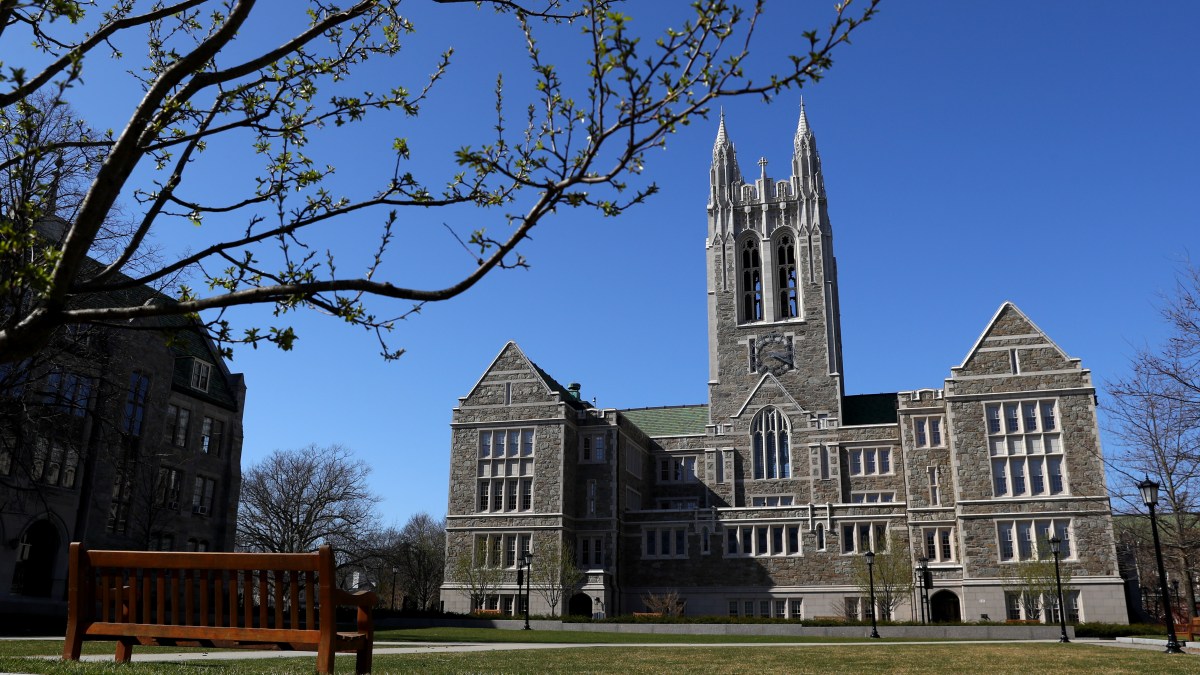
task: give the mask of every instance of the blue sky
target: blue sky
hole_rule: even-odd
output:
[[[840,281],[847,394],[939,387],[1004,300],[1012,300],[1065,350],[1093,371],[1098,385],[1123,373],[1134,347],[1163,337],[1157,306],[1189,251],[1200,255],[1198,190],[1200,142],[1195,126],[1200,100],[1199,4],[1188,2],[888,2],[850,45],[841,47],[825,80],[802,91],[823,161]],[[276,449],[341,442],[371,464],[385,522],[401,522],[416,511],[446,512],[450,413],[506,342],[515,339],[532,359],[561,382],[581,381],[585,398],[615,408],[705,403],[707,378],[704,255],[707,172],[716,125],[715,116],[692,124],[647,158],[646,174],[663,189],[650,203],[614,220],[568,211],[539,227],[523,251],[532,268],[495,273],[463,297],[427,309],[398,328],[392,340],[409,351],[396,363],[383,363],[371,335],[320,316],[299,317],[294,352],[238,349],[231,367],[246,374],[244,466]],[[411,3],[418,32],[395,62],[373,64],[358,85],[377,88],[430,71],[437,50],[453,44],[457,57],[446,81],[424,108],[417,128],[395,118],[344,132],[321,151],[336,160],[347,191],[389,165],[375,160],[397,132],[411,136],[415,167],[435,175],[452,169],[448,154],[461,144],[485,140],[497,70],[518,87],[524,70],[513,20],[471,8]],[[801,93],[793,91],[769,106],[753,98],[725,103],[727,126],[746,174],[765,155],[770,176],[786,174]],[[444,279],[471,267],[440,223],[466,228],[478,214],[460,213],[405,218],[386,273],[403,282]],[[754,65],[802,48],[800,32],[827,22],[832,3],[771,1]],[[72,103],[99,126],[119,124],[128,102],[89,89]],[[626,9],[647,32],[678,22],[684,2],[632,2]],[[229,163],[194,189],[214,195],[249,169]],[[369,245],[369,223],[348,222],[326,239]],[[548,47],[567,75],[582,65],[563,43]],[[166,246],[195,246],[192,232],[158,234]],[[272,318],[260,310],[241,314],[267,324]],[[110,88],[129,85],[114,75]],[[209,232],[228,225],[209,220]]]

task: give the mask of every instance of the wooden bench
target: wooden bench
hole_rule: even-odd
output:
[[[378,600],[371,591],[347,592],[337,588],[332,549],[327,545],[312,553],[257,553],[159,552],[87,550],[78,541],[69,545],[68,620],[63,659],[78,660],[84,640],[116,640],[115,662],[129,662],[134,645],[176,645],[317,651],[317,672],[333,673],[335,652],[356,652],[356,673],[369,673],[372,666],[373,628],[371,608]],[[357,607],[357,631],[337,632],[336,609],[339,605]]]
[[[1191,641],[1199,639],[1200,633],[1200,618],[1192,618],[1190,621],[1181,625],[1180,631],[1182,639]]]

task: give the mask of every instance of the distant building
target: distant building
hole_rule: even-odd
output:
[[[233,547],[241,475],[242,419],[246,389],[242,375],[231,373],[208,338],[179,319],[175,331],[98,327],[67,327],[39,357],[22,363],[0,366],[0,615],[65,614],[67,543],[80,540],[90,548],[230,551]],[[131,292],[137,301],[170,301],[144,287]]]
[[[564,605],[573,614],[641,612],[644,597],[677,593],[690,614],[803,618],[868,615],[869,603],[852,578],[866,550],[928,560],[933,576],[929,610],[933,620],[1056,620],[1046,598],[1025,604],[1009,573],[1028,560],[1047,560],[1049,536],[1062,538],[1063,566],[1072,574],[1066,607],[1072,621],[1127,621],[1099,440],[1092,376],[1011,303],[1004,303],[940,388],[848,397],[844,394],[838,280],[819,154],[803,108],[794,138],[790,178],[769,179],[762,161],[758,178],[744,181],[722,117],[713,151],[706,239],[710,382],[708,404],[627,410],[595,409],[536,366],[515,343],[508,343],[453,411],[446,579],[442,594],[447,611],[470,611],[472,598],[456,560],[470,555],[478,566],[510,571],[483,601],[487,609],[520,612],[515,573],[522,552],[560,543],[573,550],[588,580]],[[897,611],[896,618],[920,617],[915,595]],[[878,330],[881,349],[890,349],[885,330]],[[547,611],[535,593],[532,612]]]

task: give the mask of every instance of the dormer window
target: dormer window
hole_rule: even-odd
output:
[[[198,390],[208,392],[212,369],[212,364],[194,358],[191,379],[191,387]]]

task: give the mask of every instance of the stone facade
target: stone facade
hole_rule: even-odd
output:
[[[96,327],[57,335],[45,353],[32,361],[0,368],[0,539],[8,543],[0,549],[0,617],[66,616],[67,544],[78,541],[91,548],[233,551],[241,476],[242,422],[246,388],[242,374],[231,373],[212,343],[198,331],[176,330],[170,338],[160,331]],[[147,288],[136,290],[148,297],[159,297]]]
[[[942,389],[846,396],[843,385],[837,270],[817,144],[802,107],[789,179],[768,179],[764,159],[753,182],[744,181],[723,117],[713,149],[706,246],[710,360],[708,405],[598,411],[531,363],[515,343],[509,343],[453,412],[445,608],[458,611],[472,610],[464,582],[455,576],[455,559],[474,554],[481,564],[508,570],[486,605],[504,612],[518,612],[516,570],[521,547],[572,547],[588,580],[564,605],[572,613],[640,611],[650,594],[679,593],[689,614],[787,616],[863,615],[869,608],[858,582],[867,549],[900,561],[905,581],[923,558],[930,569],[929,612],[933,620],[1030,618],[1014,601],[1014,570],[1046,562],[1052,534],[1062,540],[1062,565],[1070,574],[1068,611],[1072,620],[1126,622],[1089,370],[1065,354],[1012,303],[1004,303]],[[521,473],[524,444],[496,456],[495,435],[532,432],[532,473]],[[895,618],[921,618],[918,592],[905,590]],[[549,610],[534,594],[532,612]]]

